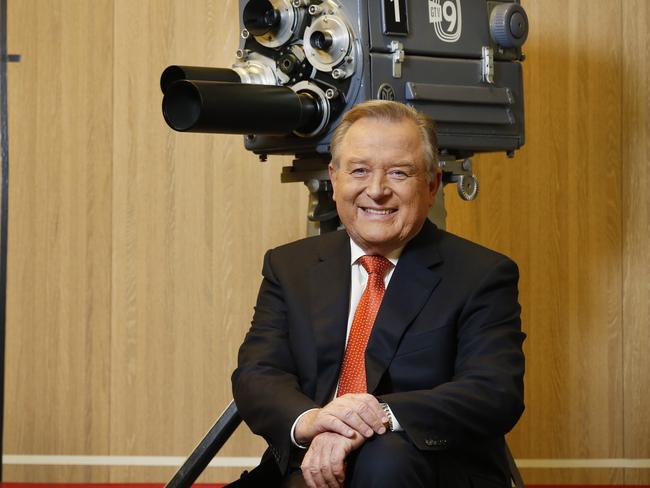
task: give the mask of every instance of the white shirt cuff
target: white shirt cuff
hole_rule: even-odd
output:
[[[306,414],[314,410],[318,410],[318,408],[314,408],[306,411],[299,415],[294,422],[291,428],[290,433],[290,438],[293,445],[301,449],[307,449],[308,446],[304,446],[298,443],[295,438],[295,429],[299,420]]]

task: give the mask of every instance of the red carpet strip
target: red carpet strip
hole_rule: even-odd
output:
[[[130,483],[126,484],[110,483],[31,483],[9,482],[0,483],[0,488],[44,488],[48,487],[61,488],[157,488],[162,488],[166,485],[162,483]],[[526,488],[650,488],[650,485],[526,485]],[[199,483],[192,486],[199,488],[223,488],[225,484],[203,484]]]
[[[0,488],[44,488],[48,487],[61,488],[162,488],[166,485],[163,483],[128,483],[124,484],[116,483],[35,483],[13,482],[4,482],[0,484]],[[214,484],[198,483],[191,486],[199,488],[223,488],[226,484]]]

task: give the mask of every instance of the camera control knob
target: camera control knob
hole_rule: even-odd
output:
[[[493,41],[500,46],[504,48],[517,48],[522,46],[526,40],[528,35],[528,19],[525,11],[521,5],[516,3],[502,3],[495,6],[490,15],[490,31]]]
[[[463,200],[468,201],[474,200],[478,194],[479,188],[478,182],[477,178],[473,175],[460,175],[457,180],[457,190],[459,195]]]
[[[280,70],[287,75],[291,76],[300,64],[300,60],[291,52],[287,52],[278,59],[276,63]]]

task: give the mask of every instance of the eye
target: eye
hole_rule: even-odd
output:
[[[369,172],[367,168],[359,167],[351,170],[350,173],[353,176],[357,177],[361,177],[365,176],[369,174]]]
[[[403,170],[397,169],[393,169],[388,172],[388,176],[392,179],[398,180],[402,180],[406,179],[409,175],[408,173]]]

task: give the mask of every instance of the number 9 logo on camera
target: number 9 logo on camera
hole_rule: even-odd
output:
[[[451,43],[458,41],[461,35],[462,27],[461,4],[461,0],[428,0],[429,6],[429,15],[430,23],[434,24],[434,29],[437,36],[441,41]]]

